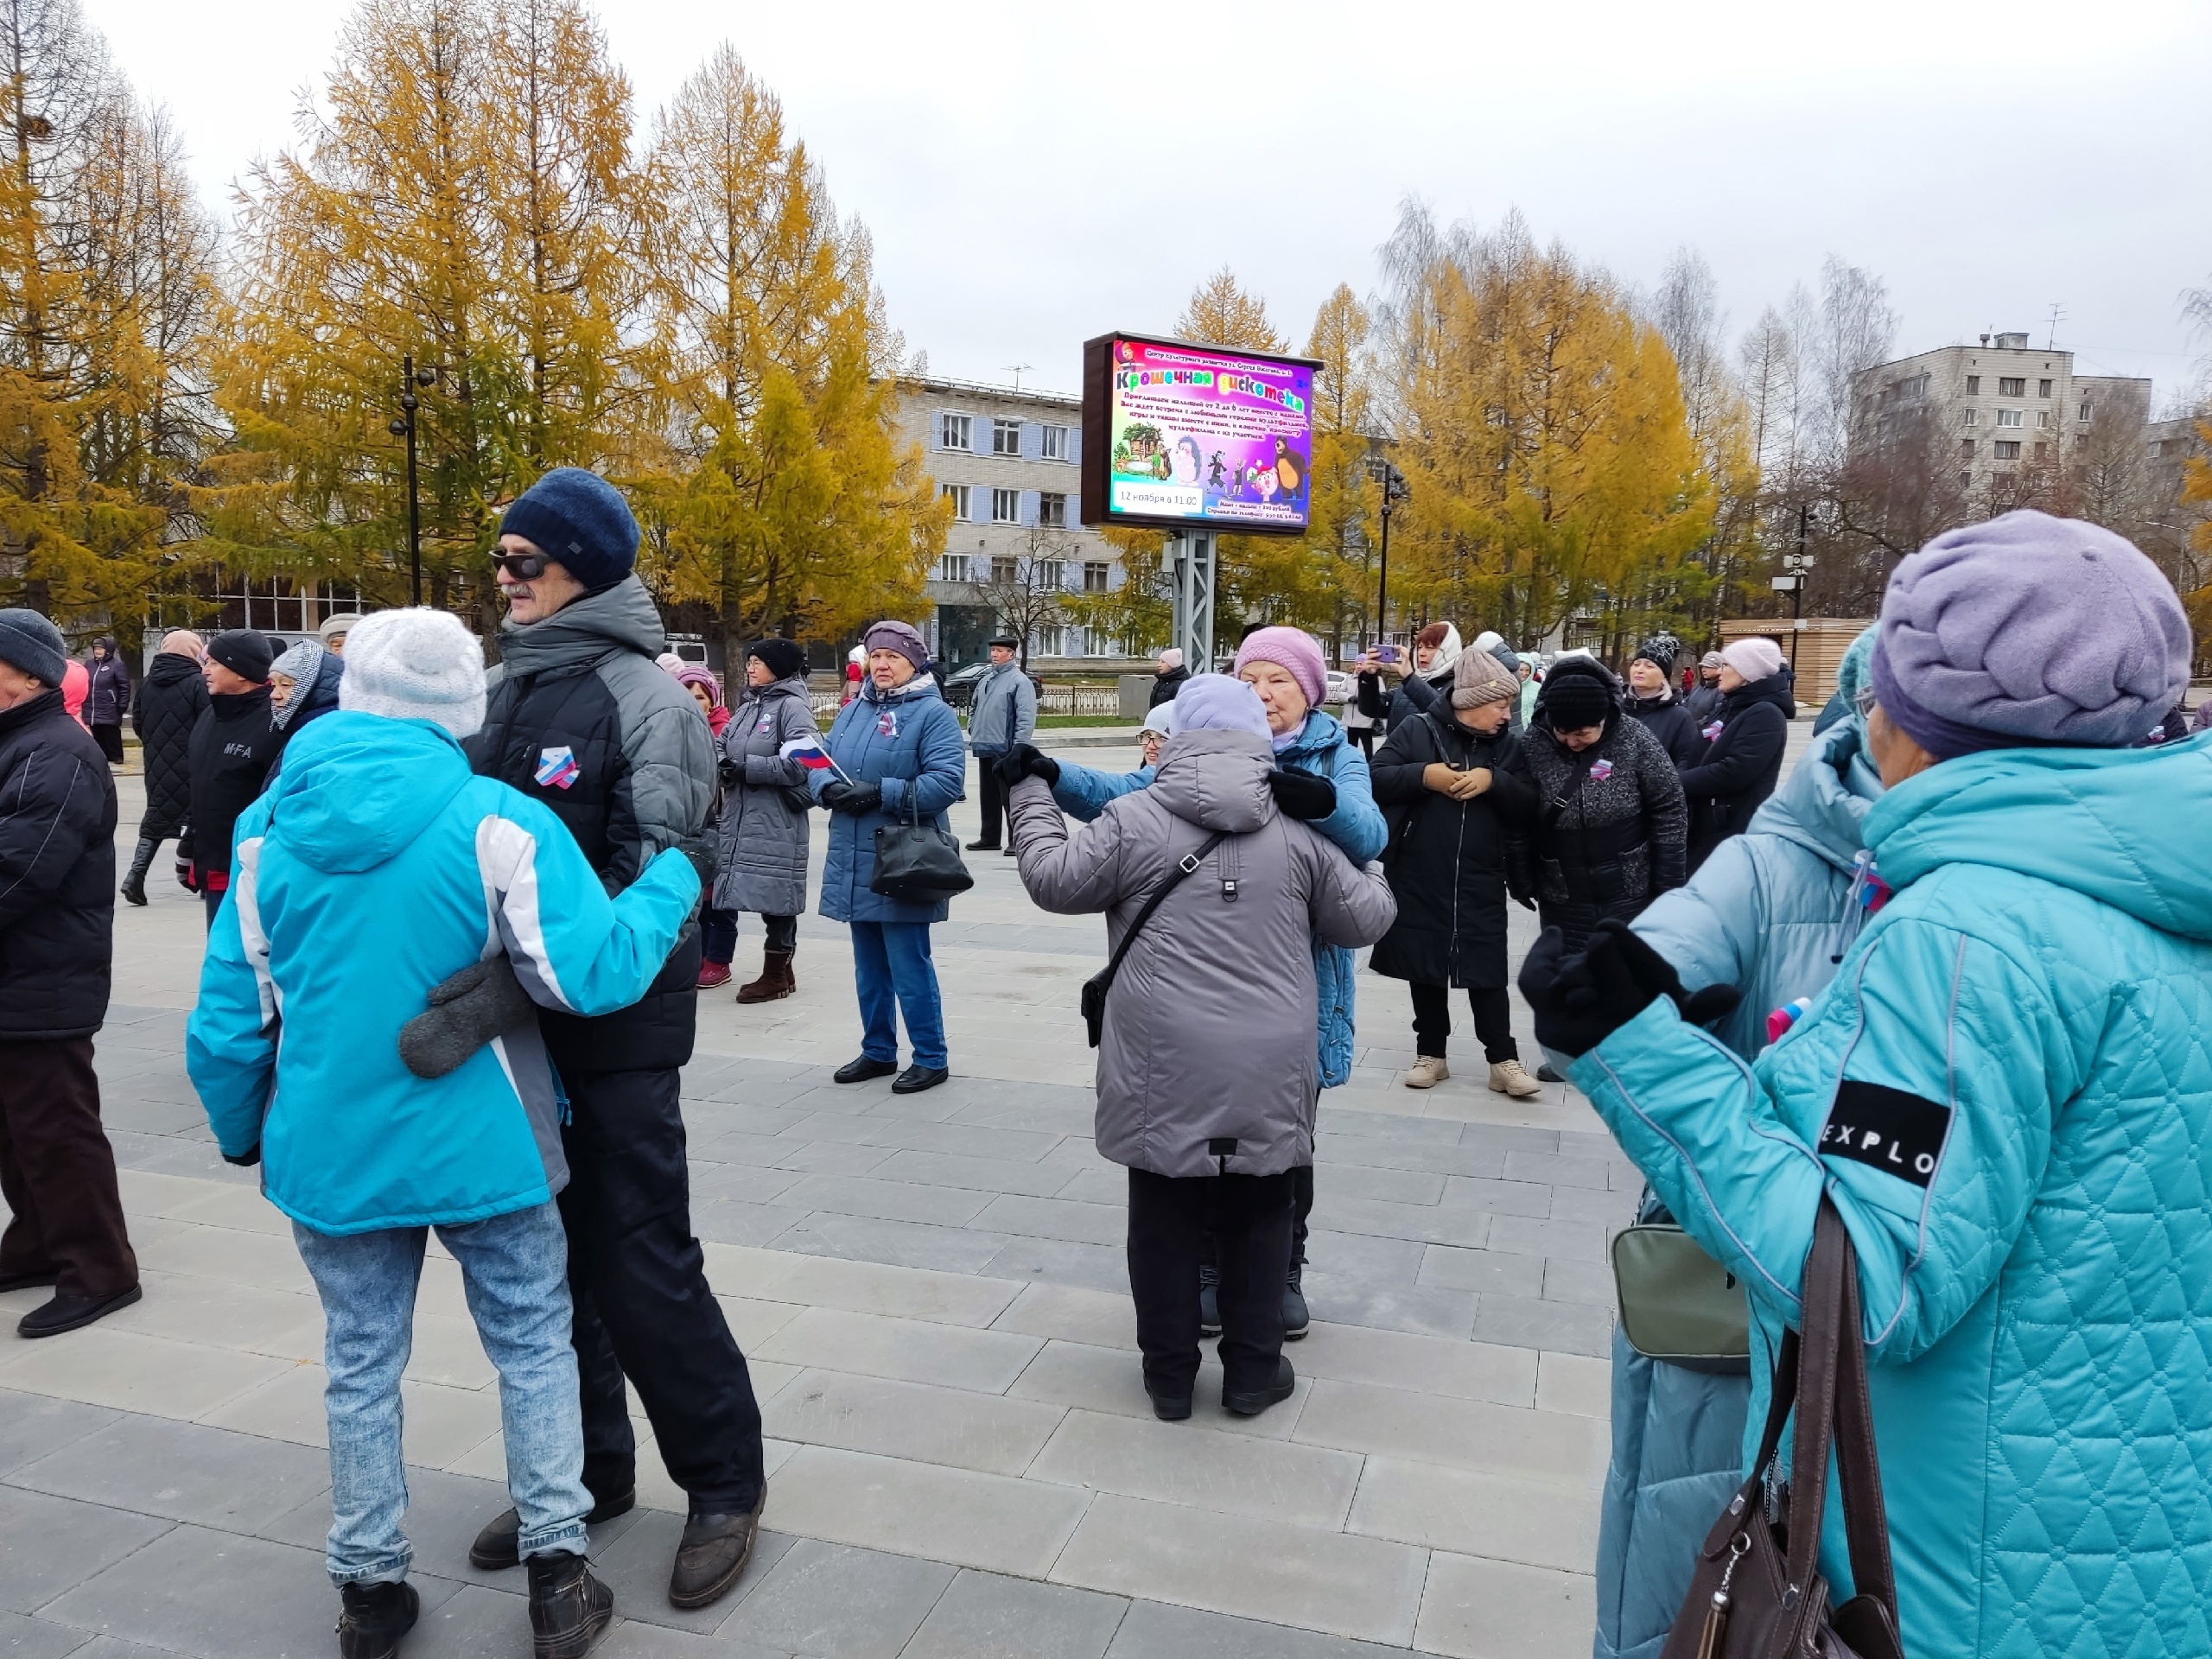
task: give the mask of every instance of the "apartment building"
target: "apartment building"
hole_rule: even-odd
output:
[[[1974,491],[1999,481],[2019,468],[2055,463],[2115,420],[2139,429],[2147,414],[2152,383],[2146,378],[2077,374],[2069,349],[2031,349],[2025,332],[1982,335],[1978,344],[1941,347],[1865,370],[1854,378],[1852,441],[1854,447],[1880,447],[1910,435],[1936,444],[1955,464],[1961,489]]]
[[[938,658],[955,667],[982,658],[986,642],[1001,626],[993,594],[1104,592],[1120,587],[1122,574],[1117,551],[1079,522],[1080,400],[1063,394],[925,378],[904,383],[899,421],[905,438],[923,449],[925,465],[941,496],[950,499],[954,517],[942,558],[925,591],[933,608],[925,630]],[[1030,660],[1119,658],[1118,644],[1055,616],[1032,630]]]

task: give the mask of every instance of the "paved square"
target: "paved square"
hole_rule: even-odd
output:
[[[1157,1423],[1141,1388],[1122,1249],[1124,1177],[1090,1147],[1092,1096],[1077,989],[1103,957],[1101,921],[1045,916],[1027,902],[1010,859],[975,854],[977,884],[935,935],[955,1078],[912,1100],[829,1078],[858,1049],[849,951],[841,926],[802,919],[795,998],[741,1010],[726,992],[702,998],[697,1053],[685,1077],[696,1223],[715,1286],[752,1364],[770,1433],[768,1533],[736,1596],[698,1614],[671,1610],[663,1592],[683,1503],[646,1446],[638,1511],[596,1531],[593,1555],[619,1595],[609,1656],[849,1659],[1334,1659],[1411,1649],[1483,1659],[1580,1659],[1590,1648],[1596,1511],[1608,1443],[1609,1231],[1628,1219],[1640,1182],[1581,1099],[1560,1085],[1525,1103],[1489,1093],[1470,1032],[1453,1048],[1465,1070],[1427,1095],[1399,1085],[1413,1052],[1408,998],[1396,981],[1360,976],[1358,1071],[1321,1106],[1308,1338],[1287,1350],[1300,1376],[1294,1398],[1254,1421],[1225,1414],[1210,1362],[1190,1423]],[[319,1554],[327,1519],[320,1313],[281,1216],[216,1154],[181,1066],[201,938],[199,900],[168,884],[118,915],[115,1003],[97,1052],[146,1300],[84,1333],[24,1344],[11,1325],[45,1291],[0,1297],[0,1656],[234,1659],[332,1653],[335,1604]],[[495,1381],[463,1307],[456,1269],[433,1248],[404,1399],[422,1619],[403,1651],[416,1658],[528,1651],[519,1577],[469,1568],[466,1541],[505,1501]],[[736,967],[751,977],[761,938],[749,923]],[[137,779],[124,779],[123,836],[141,810]],[[1135,752],[1089,749],[1086,764],[1135,765]],[[1535,931],[1516,910],[1516,955]]]

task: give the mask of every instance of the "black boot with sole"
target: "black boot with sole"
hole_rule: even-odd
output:
[[[156,841],[142,838],[137,843],[130,868],[120,887],[121,896],[132,906],[144,906],[148,902],[143,882],[160,844]]]
[[[585,1556],[563,1552],[528,1557],[529,1612],[533,1632],[533,1659],[583,1659],[606,1634],[613,1617],[614,1598],[611,1589],[589,1572]]]

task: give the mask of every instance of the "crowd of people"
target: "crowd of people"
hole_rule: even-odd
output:
[[[964,731],[916,628],[874,623],[826,732],[796,642],[757,641],[731,677],[671,657],[622,495],[591,473],[556,468],[508,507],[492,562],[507,607],[494,668],[457,619],[421,608],[333,618],[314,639],[171,632],[134,690],[110,643],[78,664],[44,616],[0,611],[0,1288],[52,1285],[22,1336],[74,1331],[141,1297],[91,1058],[107,999],[116,880],[111,728],[130,717],[143,744],[148,805],[120,893],[136,905],[162,841],[204,905],[208,938],[186,1058],[219,1147],[286,1216],[325,1312],[334,1517],[327,1548],[344,1659],[388,1659],[415,1621],[398,1393],[429,1232],[454,1255],[499,1386],[512,1502],[469,1548],[480,1570],[524,1569],[537,1654],[582,1656],[613,1619],[586,1530],[636,1503],[633,1386],[687,1510],[666,1592],[680,1609],[726,1597],[750,1561],[766,1490],[760,1406],[691,1229],[680,1088],[702,993],[729,985],[744,914],[760,917],[764,954],[739,1003],[791,995],[815,810],[828,814],[817,913],[849,930],[861,1039],[835,1082],[921,1093],[951,1074],[931,933],[968,880],[946,818],[977,766],[982,850],[1004,853],[1041,909],[1105,915],[1107,962],[1083,996],[1096,1066],[1096,1149],[1128,1171],[1128,1266],[1144,1387],[1162,1421],[1189,1418],[1205,1337],[1218,1336],[1224,1408],[1256,1416],[1294,1390],[1321,1095],[1351,1075],[1360,966],[1408,986],[1417,1090],[1446,1082],[1452,1001],[1464,993],[1491,1091],[1529,1101],[1564,1068],[1647,1178],[1638,1222],[1680,1228],[1745,1301],[1749,1358],[1713,1365],[1640,1351],[1618,1326],[1598,1572],[1598,1659],[1655,1659],[1677,1630],[1699,1548],[1756,1462],[1769,1399],[1792,1379],[1815,1213],[1833,1205],[1853,1242],[1904,1649],[2203,1653],[2212,1600],[2212,1089],[2196,1033],[2212,1014],[2212,921],[2189,840],[2208,751],[2171,733],[2193,647],[2171,586],[2108,531],[2025,512],[1948,534],[1902,562],[1809,746],[1784,779],[1795,677],[1772,640],[1739,638],[1691,666],[1672,635],[1641,640],[1617,673],[1587,652],[1539,662],[1442,620],[1361,658],[1340,719],[1320,644],[1294,627],[1250,628],[1224,673],[1162,658],[1136,769],[1114,772],[1044,754],[1015,639],[995,639]],[[1543,1055],[1532,1075],[1515,1036],[1508,933],[1516,904],[1539,931],[1517,981]],[[1823,1533],[1824,1596],[1852,1585],[1840,1524]]]

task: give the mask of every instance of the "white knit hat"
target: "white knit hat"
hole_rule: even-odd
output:
[[[1786,661],[1783,652],[1774,640],[1764,637],[1753,636],[1737,639],[1723,648],[1719,654],[1722,662],[1732,668],[1747,682],[1764,680],[1780,671]]]
[[[418,719],[434,721],[456,737],[468,737],[481,728],[486,710],[486,675],[482,649],[477,639],[451,613],[424,607],[376,612],[359,620],[347,636],[339,700],[340,709],[402,720]]]

